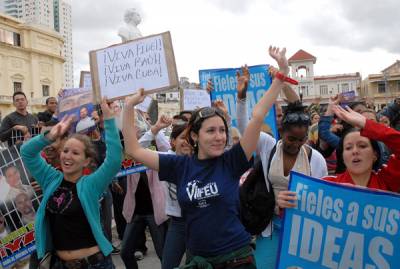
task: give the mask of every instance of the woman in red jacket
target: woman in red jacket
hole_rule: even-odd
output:
[[[349,184],[361,186],[369,188],[398,192],[400,191],[400,132],[381,124],[365,118],[365,117],[349,108],[344,109],[339,106],[334,106],[334,112],[338,117],[355,127],[349,130],[342,136],[337,153],[338,159],[338,163],[342,161],[346,168],[345,172],[334,176],[327,176],[322,179],[345,184]],[[379,159],[379,149],[376,140],[381,141],[391,150],[392,154],[387,164],[377,171],[374,169]],[[295,192],[287,191],[281,191],[278,197],[278,203],[281,208],[294,207],[297,199]]]

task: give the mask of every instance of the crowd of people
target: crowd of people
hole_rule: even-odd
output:
[[[269,47],[269,55],[277,62],[278,68],[271,67],[269,71],[273,79],[271,85],[251,111],[247,111],[246,98],[250,75],[246,65],[237,74],[236,128],[232,126],[231,116],[222,100],[215,101],[212,106],[190,111],[184,111],[172,118],[163,115],[152,125],[147,114],[134,108],[146,98],[143,89],[126,98],[122,112],[116,104],[103,99],[99,109],[89,120],[97,125],[96,136],[79,133],[68,134],[74,119],[70,116],[57,118],[57,98],[51,97],[46,100],[47,110],[35,116],[27,112],[27,98],[23,92],[14,92],[13,99],[16,111],[6,116],[0,125],[0,139],[10,146],[15,145],[19,148],[23,163],[33,180],[22,182],[19,170],[14,164],[2,167],[1,185],[6,181],[8,188],[0,194],[16,208],[22,225],[35,222],[36,253],[30,257],[30,268],[36,268],[51,256],[51,268],[115,268],[110,255],[119,253],[126,268],[138,268],[137,260],[146,254],[147,227],[162,268],[275,268],[279,245],[282,215],[285,208],[296,207],[296,192],[288,191],[290,172],[294,171],[322,180],[395,192],[400,192],[400,171],[395,168],[400,162],[400,98],[396,99],[381,111],[377,112],[370,100],[344,103],[341,95],[333,96],[327,106],[320,105],[317,99],[311,106],[304,106],[296,93],[285,80],[289,72],[285,49]],[[250,234],[241,220],[239,192],[243,182],[256,180],[260,176],[275,199],[271,218],[260,233]],[[146,166],[146,171],[116,178],[121,168],[124,154]],[[275,103],[278,138],[263,127],[265,117]],[[111,227],[112,205],[121,250],[112,245]],[[10,219],[2,209],[0,216],[0,236],[4,237],[10,230],[6,222]],[[35,209],[31,201],[33,195],[41,195],[41,201]],[[281,107],[276,102],[281,93],[288,103]],[[87,108],[80,110],[81,119],[88,118]],[[39,135],[30,130],[38,127],[42,128]],[[206,90],[212,91],[213,85],[210,81]],[[169,138],[163,131],[170,127]],[[12,139],[19,132],[19,140]]]

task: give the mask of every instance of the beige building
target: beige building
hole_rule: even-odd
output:
[[[400,60],[397,61],[385,69],[379,74],[370,74],[363,82],[361,93],[362,96],[368,96],[374,99],[374,102],[377,109],[380,109],[389,103],[395,98],[400,96]]]
[[[0,13],[0,110],[3,117],[14,110],[12,103],[12,96],[15,91],[23,91],[26,95],[29,101],[29,110],[34,113],[43,110],[46,98],[50,96],[56,96],[58,90],[62,88],[64,79],[63,74],[63,65],[65,61],[62,55],[63,43],[63,39],[57,32],[44,28],[23,23],[22,21]]]

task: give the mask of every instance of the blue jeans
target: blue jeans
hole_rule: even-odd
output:
[[[179,266],[182,258],[186,250],[185,237],[185,222],[183,218],[177,217],[171,217],[167,233],[164,247],[162,257],[162,269],[172,269]]]
[[[161,259],[165,237],[165,225],[163,224],[157,226],[154,219],[154,215],[134,215],[132,222],[127,224],[125,230],[120,254],[123,261],[125,265],[126,269],[137,269],[138,265],[134,255],[134,250],[136,250],[138,242],[139,235],[148,225],[152,239],[157,256]]]
[[[112,261],[111,255],[110,255],[106,257],[105,258],[105,259],[95,264],[88,264],[90,265],[83,267],[79,267],[82,269],[115,269],[115,267]],[[51,268],[52,269],[65,269],[65,268],[62,262],[59,258],[54,255],[56,260],[55,261]]]
[[[257,269],[266,269],[275,268],[276,264],[279,244],[280,238],[280,232],[281,226],[280,219],[274,218],[273,222],[274,228],[271,236],[267,237],[258,236],[256,242],[255,258],[257,267]]]

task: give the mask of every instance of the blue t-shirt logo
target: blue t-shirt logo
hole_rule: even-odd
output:
[[[203,208],[209,206],[209,205],[206,201],[207,199],[218,196],[220,195],[218,191],[217,183],[215,182],[211,182],[202,187],[198,186],[200,185],[198,180],[193,180],[187,183],[186,191],[188,195],[190,201],[197,201],[198,203],[197,207]]]

